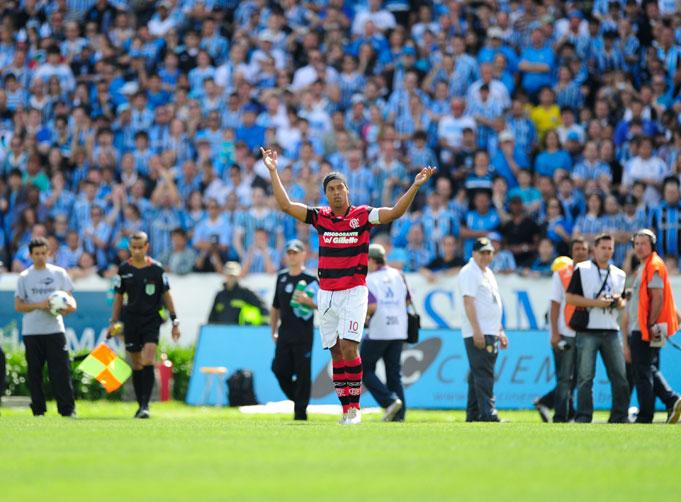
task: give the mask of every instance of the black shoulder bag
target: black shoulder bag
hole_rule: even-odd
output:
[[[570,320],[569,325],[574,331],[583,332],[587,329],[589,321],[589,308],[585,307],[576,307]],[[605,288],[610,274],[610,266],[608,266],[607,272],[604,280],[600,288],[594,298],[598,298]],[[594,262],[597,272],[599,271],[598,265]],[[581,273],[580,269],[579,273]]]

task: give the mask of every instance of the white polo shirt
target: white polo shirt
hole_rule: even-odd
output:
[[[467,264],[462,268],[458,276],[461,294],[462,316],[462,334],[465,339],[473,336],[473,329],[463,306],[463,297],[468,296],[473,297],[476,310],[478,323],[483,334],[498,336],[502,326],[502,306],[497,281],[492,271],[488,266],[484,272],[471,257]]]
[[[559,335],[570,337],[575,337],[575,332],[566,325],[565,318],[565,312],[566,304],[565,291],[558,270],[552,274],[552,282],[550,300],[560,304],[560,309],[558,321],[558,325]]]

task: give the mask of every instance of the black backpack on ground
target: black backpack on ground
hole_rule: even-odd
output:
[[[251,371],[246,369],[238,369],[227,379],[228,391],[228,400],[230,406],[236,406],[253,405],[258,404],[254,390],[253,375]]]

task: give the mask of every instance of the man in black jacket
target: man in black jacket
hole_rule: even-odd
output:
[[[242,286],[238,283],[241,267],[238,262],[227,262],[223,269],[226,279],[223,290],[217,293],[207,323],[216,324],[241,325],[249,324],[254,325],[268,324],[268,310],[263,300],[254,292],[250,289]]]
[[[0,346],[0,406],[2,401],[2,396],[4,396],[5,385],[6,379],[6,357],[4,352]]]

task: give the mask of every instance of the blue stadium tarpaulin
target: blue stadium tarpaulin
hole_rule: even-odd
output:
[[[186,402],[191,405],[225,403],[227,397],[216,394],[225,387],[212,386],[208,395],[204,395],[206,380],[199,368],[223,366],[228,368],[228,376],[241,367],[253,371],[256,396],[261,403],[286,399],[270,369],[274,349],[270,328],[206,325],[201,328],[197,344],[194,366]],[[406,386],[406,399],[409,407],[439,409],[461,409],[465,407],[467,388],[466,380],[468,365],[461,336],[458,330],[437,330],[421,330],[421,342],[403,349],[403,380]],[[497,363],[497,380],[495,387],[498,407],[504,409],[532,408],[532,400],[545,393],[554,386],[553,360],[549,348],[548,331],[508,331],[510,346],[508,350],[500,351]],[[330,378],[330,355],[315,338],[312,360],[312,404],[337,404]],[[681,389],[681,351],[668,345],[661,351],[661,366],[666,377],[674,389]],[[599,359],[594,387],[594,404],[597,409],[609,409],[611,400],[610,388],[603,365]],[[376,406],[375,402],[366,391],[362,396],[363,406]]]

